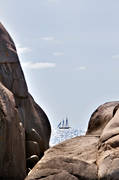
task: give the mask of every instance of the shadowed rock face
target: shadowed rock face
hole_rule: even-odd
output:
[[[20,65],[16,50],[15,46],[13,41],[5,29],[0,22],[0,80],[3,84],[6,87],[16,96],[18,97],[25,98],[28,96],[28,91],[26,83],[24,77],[23,72]]]
[[[67,140],[53,147],[46,151],[44,156],[35,166],[30,172],[25,180],[43,179],[44,180],[81,180],[119,180],[119,101],[106,103],[102,105],[98,108],[96,110],[92,115],[90,119],[89,124],[86,135]]]
[[[37,161],[43,156],[44,152],[49,146],[49,141],[51,130],[50,124],[46,115],[42,109],[35,102],[30,94],[29,94],[23,72],[21,68],[15,46],[13,41],[1,23],[0,24],[0,94],[0,110],[1,116],[0,123],[0,133],[1,137],[0,146],[0,177],[5,179],[10,178],[19,180],[21,179],[23,180],[26,174],[26,171],[34,166]],[[4,110],[7,109],[7,111]]]
[[[19,115],[17,110],[15,107],[15,103],[14,99],[13,94],[0,83],[0,179],[6,179],[6,180],[10,178],[12,179],[16,179],[17,176],[19,178],[17,179],[22,179],[25,177],[26,173],[25,146],[25,132],[21,122],[20,121]]]

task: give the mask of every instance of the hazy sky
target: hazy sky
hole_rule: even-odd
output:
[[[72,127],[78,127],[84,130],[87,125],[90,116],[97,106],[108,101],[119,100],[119,22],[119,0],[24,0],[1,0],[0,7],[0,13],[1,21],[5,26],[15,41],[20,59],[25,75],[30,93],[31,93],[37,102],[45,111],[48,116],[52,126],[55,128],[60,121],[67,116],[69,117],[69,122]]]

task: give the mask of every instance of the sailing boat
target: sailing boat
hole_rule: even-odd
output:
[[[69,127],[68,118],[66,116],[66,121],[64,121],[64,120],[59,123],[57,127],[60,129],[68,129],[72,127]]]

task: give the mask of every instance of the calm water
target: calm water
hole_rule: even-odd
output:
[[[78,136],[86,134],[84,133],[86,132],[79,129],[69,128],[71,129],[61,129],[55,128],[57,129],[52,129],[51,139],[50,142],[50,146],[53,146],[67,139],[68,139]]]

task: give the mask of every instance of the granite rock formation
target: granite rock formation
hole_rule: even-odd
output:
[[[17,178],[21,180],[22,179],[26,176],[26,169],[25,150],[25,132],[22,124],[19,117],[18,112],[15,106],[16,106],[15,103],[14,98],[12,93],[0,83],[0,179],[9,179],[9,178],[13,179],[13,180]]]
[[[47,180],[104,180],[119,180],[119,108],[119,101],[106,103],[98,108],[96,110],[92,115],[90,119],[88,128],[85,136],[76,137],[65,141],[51,148],[46,151],[44,156],[35,166],[29,173],[25,180],[33,180],[37,179],[42,180],[40,179]]]
[[[21,68],[16,48],[13,41],[1,23],[0,26],[0,180],[23,180],[27,174],[28,171],[30,171],[25,180],[35,180],[35,179],[52,180],[119,180],[119,102],[110,102],[100,106],[92,115],[90,119],[87,131],[85,136],[76,137],[72,139],[63,142],[49,149],[49,140],[51,131],[50,124],[46,115],[44,112],[33,99],[29,93],[22,69]]]
[[[21,68],[15,45],[12,39],[1,23],[0,24],[0,138],[0,179],[9,179],[22,180],[25,178],[27,171],[29,171],[43,155],[45,150],[49,148],[49,141],[51,130],[50,124],[48,118],[44,112],[33,99],[31,95],[29,94],[27,86],[22,69]]]

